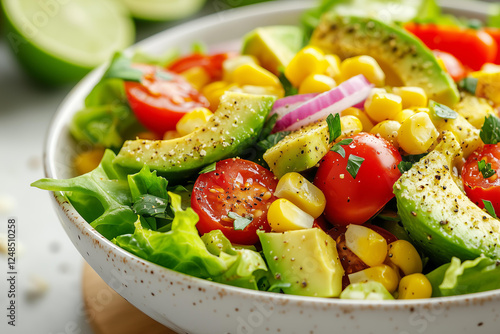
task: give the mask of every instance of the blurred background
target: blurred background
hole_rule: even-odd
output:
[[[92,330],[85,316],[85,309],[82,297],[82,270],[84,261],[66,236],[55,213],[48,192],[30,188],[30,183],[44,176],[43,165],[43,152],[45,136],[51,120],[59,105],[78,80],[94,67],[109,59],[113,49],[125,47],[171,27],[196,18],[264,1],[288,1],[284,0],[0,0],[2,7],[0,38],[0,310],[0,333],[91,334]],[[15,218],[17,225],[17,284],[16,289],[17,311],[16,327],[8,326],[5,315],[7,304],[7,221]],[[44,46],[35,45],[23,36],[33,36]],[[86,10],[68,16],[62,15],[81,8],[83,2]],[[32,22],[23,21],[22,17],[32,17]],[[110,52],[96,52],[105,49]]]

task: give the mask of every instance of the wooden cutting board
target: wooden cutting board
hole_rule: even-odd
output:
[[[90,266],[85,262],[83,273],[83,296],[87,318],[93,329],[96,334],[141,334],[145,333],[152,334],[177,334],[175,332],[162,325],[149,317],[136,308],[108,286]]]

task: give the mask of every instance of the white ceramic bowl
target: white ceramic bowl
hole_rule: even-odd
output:
[[[333,299],[311,298],[253,291],[214,283],[175,272],[145,261],[115,246],[92,228],[60,194],[55,194],[54,199],[59,217],[66,232],[83,257],[110,286],[139,309],[161,323],[181,333],[219,334],[224,333],[396,333],[500,333],[500,290],[470,295],[412,301],[353,301]],[[139,43],[137,47],[154,54],[159,54],[171,47],[180,47],[187,51],[194,40],[202,41],[215,47],[227,47],[226,41],[236,40],[257,26],[280,24],[296,24],[303,10],[313,5],[313,1],[277,1],[216,14],[171,29]],[[72,116],[83,104],[83,100],[103,72],[103,66],[90,74],[77,85],[62,104],[52,123],[46,145],[45,160],[46,176],[53,178],[67,178],[72,176],[71,159],[81,148],[69,137],[68,124]],[[479,3],[461,2],[450,0],[444,7],[456,14],[483,19],[487,7]]]

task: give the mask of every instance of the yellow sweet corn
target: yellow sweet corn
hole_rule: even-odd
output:
[[[409,242],[405,240],[398,240],[388,245],[388,255],[389,261],[393,263],[406,275],[410,275],[416,273],[421,273],[423,265],[420,256],[414,246]]]
[[[388,93],[383,89],[373,89],[370,95],[365,102],[364,107],[367,114],[370,118],[376,122],[380,122],[384,120],[394,119],[397,114],[402,111],[402,100],[400,96],[394,94]]]
[[[347,228],[345,235],[346,243],[347,248],[359,257],[364,263],[370,267],[380,265],[383,263],[387,255],[387,244],[386,239],[376,232],[366,226],[350,224]]]
[[[360,120],[355,116],[349,115],[345,115],[347,116],[342,116],[340,117],[342,133],[343,136],[351,136],[360,132],[363,130],[363,126]]]
[[[471,125],[462,115],[458,114],[455,119],[444,119],[436,117],[432,119],[436,127],[438,132],[441,134],[448,131],[453,133],[459,142],[463,152],[463,156],[466,157],[470,155],[474,151],[483,144],[480,135],[480,130]]]
[[[426,276],[420,273],[415,273],[402,278],[399,284],[398,294],[398,299],[419,299],[430,298],[432,295],[432,286]]]
[[[308,76],[312,74],[324,74],[328,67],[328,63],[322,50],[312,46],[306,46],[295,55],[285,69],[285,76],[295,87],[299,87],[302,81]]]
[[[337,81],[340,81],[340,67],[341,61],[339,56],[332,54],[329,54],[325,55],[325,61],[326,59],[328,65],[326,69],[325,74],[331,77]]]
[[[348,276],[350,283],[359,283],[369,281],[376,281],[382,284],[391,294],[396,291],[399,281],[398,275],[394,269],[387,265],[384,264],[372,267],[347,275]]]
[[[212,111],[216,111],[220,101],[220,98],[227,90],[236,85],[228,83],[224,81],[216,81],[209,84],[204,87],[201,91],[202,95],[206,97],[210,104],[209,109]]]
[[[229,82],[233,82],[233,75],[234,71],[240,66],[245,64],[249,64],[260,65],[256,57],[249,55],[240,55],[235,57],[231,57],[225,60],[222,65],[223,67],[223,81]]]
[[[267,218],[272,230],[276,232],[284,232],[290,230],[296,230],[300,229],[311,228],[314,222],[314,218],[310,215],[288,200],[284,198],[280,198],[273,202],[268,209]]]
[[[291,172],[284,175],[279,181],[274,194],[280,198],[284,198],[288,200],[310,215],[314,218],[319,217],[324,211],[326,204],[326,199],[322,191],[300,174],[295,172]]]
[[[318,93],[322,93],[330,90],[335,87],[336,87],[336,83],[334,79],[326,75],[320,74],[311,74],[302,81],[299,87],[298,94]]]
[[[260,66],[252,63],[249,63],[238,66],[233,72],[232,77],[234,83],[240,86],[248,85],[259,86],[280,86],[281,84],[277,76]]]
[[[403,109],[403,110],[395,115],[393,119],[394,120],[400,123],[402,123],[411,116],[415,114],[416,113],[414,110],[410,109]]]
[[[178,133],[182,136],[186,135],[194,131],[208,122],[213,113],[209,110],[205,108],[201,107],[193,110],[187,113],[180,119],[176,125],[176,129]]]
[[[340,75],[342,82],[356,75],[363,74],[369,82],[373,83],[377,87],[383,87],[385,83],[385,74],[375,59],[370,56],[364,55],[345,59],[340,66]]]
[[[76,170],[79,175],[85,174],[95,169],[99,164],[104,154],[105,148],[94,148],[88,151],[83,152],[77,155],[74,161],[74,165]]]
[[[370,131],[370,133],[378,135],[380,137],[385,139],[397,148],[399,147],[398,140],[397,140],[399,128],[402,127],[400,123],[394,120],[385,120],[375,125]]]
[[[427,152],[427,151],[438,137],[439,133],[427,113],[423,112],[418,112],[404,121],[401,125],[398,135],[398,142],[400,147],[408,154],[421,154]]]
[[[210,75],[207,72],[203,67],[197,66],[189,69],[181,73],[181,77],[182,75],[193,87],[199,91],[211,81]]]
[[[428,102],[427,96],[425,92],[422,88],[418,87],[393,87],[392,92],[402,98],[402,106],[404,109],[412,107],[426,107]]]
[[[354,107],[351,107],[344,110],[340,113],[342,117],[343,116],[351,115],[354,116],[360,120],[362,125],[362,131],[367,132],[368,132],[373,128],[374,124],[366,114],[365,112],[359,109]]]
[[[500,72],[475,72],[470,75],[478,79],[476,90],[476,96],[482,97],[486,98],[490,100],[496,105],[500,105]]]
[[[253,85],[237,86],[235,85],[228,89],[232,91],[258,95],[272,95],[278,97],[276,98],[280,98],[284,97],[284,90],[280,85],[279,87],[275,86],[251,86]]]

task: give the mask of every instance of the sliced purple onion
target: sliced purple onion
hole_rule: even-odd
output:
[[[274,103],[273,108],[269,115],[270,116],[277,114],[278,116],[278,120],[288,113],[294,110],[301,105],[307,101],[319,95],[318,93],[312,93],[308,94],[304,94],[294,95],[289,96],[279,99]]]

